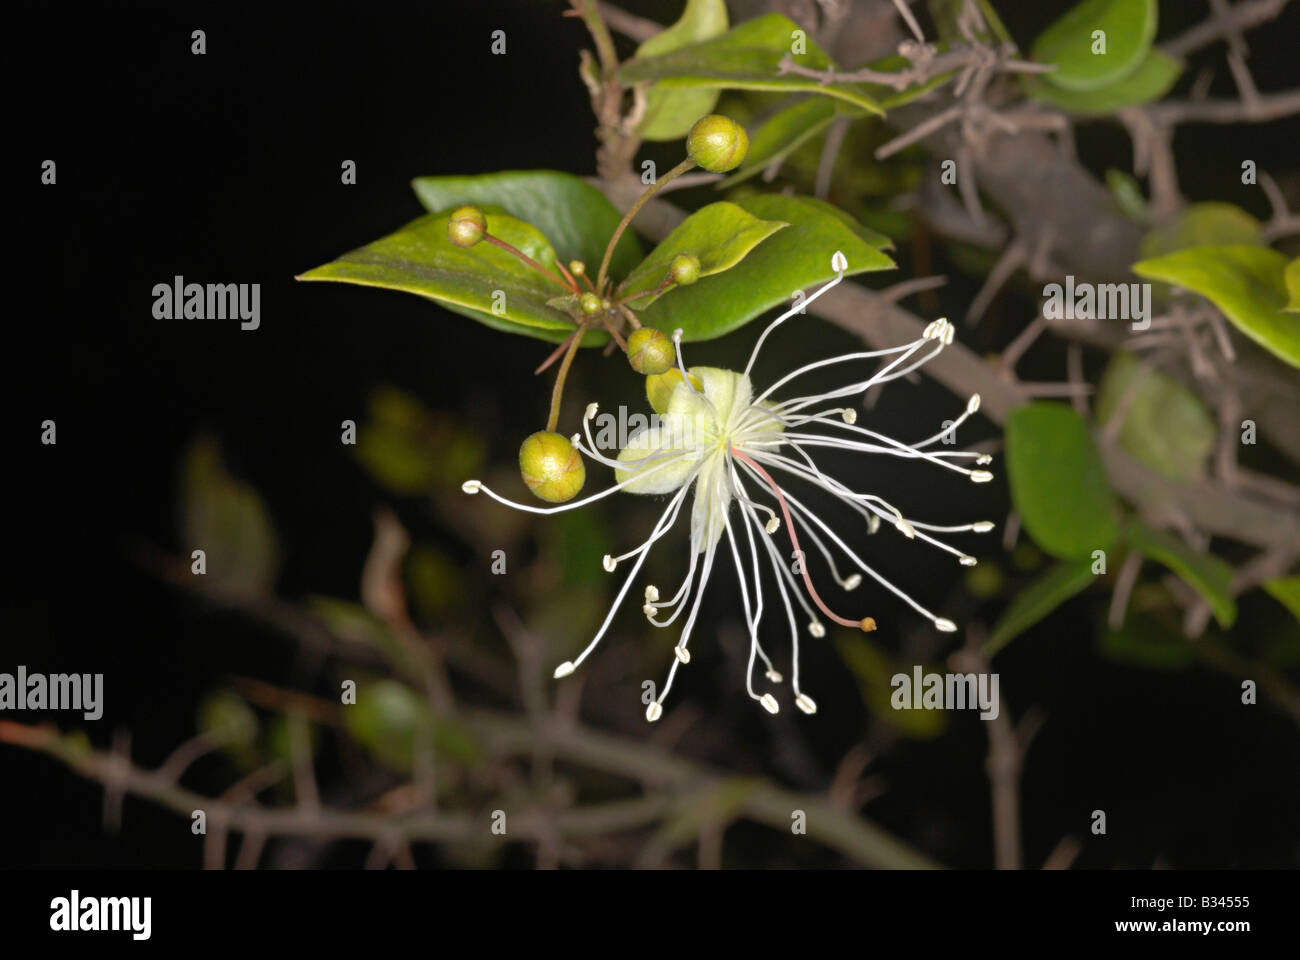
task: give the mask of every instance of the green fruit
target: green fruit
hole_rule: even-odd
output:
[[[700,263],[697,257],[687,254],[679,254],[671,261],[669,273],[674,283],[681,285],[693,284],[699,278],[700,268]]]
[[[642,327],[632,332],[627,341],[627,358],[632,369],[639,374],[646,375],[662,374],[674,366],[676,355],[674,344],[662,331],[648,327]]]
[[[486,218],[482,211],[475,207],[466,205],[454,210],[448,223],[448,237],[451,243],[462,248],[472,247],[481,241],[486,230]]]
[[[703,117],[695,123],[687,137],[687,153],[694,162],[706,171],[718,173],[729,171],[739,166],[745,158],[749,147],[749,138],[743,127],[728,117],[716,114]]]
[[[568,439],[555,432],[540,431],[527,437],[520,448],[519,461],[522,479],[532,492],[540,499],[554,503],[561,503],[569,500],[581,490],[585,481],[585,466],[581,457]]]
[[[604,309],[602,299],[594,293],[587,292],[582,295],[579,302],[583,312],[589,316],[593,316],[599,313]]]

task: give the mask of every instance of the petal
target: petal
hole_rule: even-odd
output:
[[[699,458],[687,457],[665,466],[664,462],[682,454],[680,423],[665,417],[661,422],[640,430],[630,437],[627,446],[619,452],[617,460],[623,463],[638,461],[656,454],[655,459],[640,463],[628,470],[615,469],[616,480],[621,483],[635,477],[622,489],[627,492],[642,494],[662,494],[678,490],[686,481]]]

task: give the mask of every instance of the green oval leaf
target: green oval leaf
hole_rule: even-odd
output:
[[[780,14],[770,13],[742,23],[720,37],[654,57],[638,57],[628,61],[618,70],[617,79],[626,86],[653,80],[662,88],[725,88],[785,92],[806,91],[846,101],[873,113],[882,114],[883,110],[862,84],[833,83],[824,85],[816,79],[780,72],[779,65],[788,53],[799,66],[820,70],[834,68],[833,62],[795,23]],[[796,42],[806,47],[806,52],[794,53]]]
[[[1182,63],[1153,48],[1133,71],[1114,81],[1098,88],[1086,90],[1066,89],[1049,81],[1056,74],[1029,75],[1022,78],[1025,93],[1032,98],[1049,103],[1069,112],[1087,116],[1112,114],[1126,107],[1160,100],[1172,88],[1182,71]]]
[[[719,92],[715,89],[679,89],[663,88],[656,85],[647,90],[645,111],[637,133],[646,140],[659,141],[678,139],[685,136],[698,118],[709,113],[717,102]],[[666,54],[690,45],[708,40],[726,32],[729,22],[724,0],[687,0],[685,10],[677,22],[640,45],[635,56],[644,58]]]
[[[719,202],[711,204],[692,214],[681,224],[630,274],[619,288],[619,293],[637,308],[649,306],[659,295],[652,295],[666,277],[672,260],[679,254],[694,255],[700,262],[700,278],[708,277],[733,267],[758,245],[789,224],[778,221],[761,220],[734,203]]]
[[[412,181],[412,186],[423,205],[430,213],[445,213],[462,204],[495,206],[511,216],[535,227],[554,248],[555,255],[566,262],[577,258],[593,268],[600,263],[607,243],[621,219],[621,215],[601,192],[576,176],[562,172],[542,170],[538,171],[506,171],[474,176],[421,177]],[[628,231],[620,239],[610,264],[617,276],[631,270],[641,258],[639,242]]]
[[[1016,408],[1006,418],[1006,459],[1012,500],[1026,529],[1043,550],[1065,560],[1089,556],[1093,550],[1108,548],[1118,537],[1115,502],[1102,462],[1085,421],[1067,405],[1039,402]]]
[[[1292,366],[1300,367],[1300,319],[1283,312],[1289,298],[1284,276],[1287,266],[1287,258],[1271,248],[1244,245],[1194,247],[1136,263],[1131,269],[1140,276],[1170,283],[1206,297],[1242,332]]]
[[[836,250],[844,253],[848,262],[847,275],[893,268],[895,263],[877,248],[888,245],[888,239],[862,226],[838,208],[812,198],[770,195],[745,198],[736,203],[757,218],[790,224],[759,245],[737,266],[688,286],[673,288],[640,314],[642,322],[666,331],[681,327],[685,340],[706,340],[726,334],[773,307],[788,303],[793,293],[832,279],[831,259]]]
[[[1019,635],[1046,617],[1062,604],[1088,587],[1094,580],[1091,557],[1060,562],[1022,588],[1008,606],[992,630],[983,649],[985,656],[992,656]]]
[[[447,237],[448,214],[430,214],[418,219],[390,235],[298,276],[298,280],[336,281],[415,293],[481,320],[487,317],[512,323],[511,332],[549,331],[565,336],[574,328],[571,318],[547,305],[547,301],[564,290],[527,266],[516,257],[484,241],[469,249],[454,246]],[[553,271],[557,254],[546,238],[532,225],[487,208],[487,231]]]
[[[1117,351],[1113,356],[1099,386],[1095,415],[1099,424],[1108,425],[1121,406],[1126,407],[1123,424],[1119,428],[1117,442],[1127,453],[1164,475],[1183,481],[1203,476],[1216,443],[1218,425],[1198,397],[1178,381],[1160,371],[1145,367],[1129,352]]]
[[[1055,85],[1066,90],[1095,90],[1113,83],[1134,70],[1147,55],[1156,31],[1157,7],[1155,0],[1083,0],[1045,30],[1035,41],[1031,49],[1032,58],[1038,62],[1055,64],[1058,69],[1045,76]],[[1093,35],[1100,30],[1104,36],[1098,39]]]
[[[1231,590],[1232,568],[1217,557],[1195,549],[1169,534],[1134,523],[1126,531],[1127,543],[1137,552],[1169,568],[1202,596],[1210,606],[1217,622],[1224,628],[1230,627],[1236,618],[1236,603]]]

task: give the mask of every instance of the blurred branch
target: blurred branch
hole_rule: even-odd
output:
[[[1160,46],[1161,50],[1170,56],[1181,59],[1188,54],[1230,35],[1262,24],[1278,16],[1289,0],[1249,0],[1232,6],[1222,13],[1216,10],[1211,17]]]

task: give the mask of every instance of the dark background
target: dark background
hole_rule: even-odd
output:
[[[520,438],[538,427],[551,385],[530,373],[549,347],[491,331],[412,296],[342,286],[296,284],[293,275],[388,232],[423,212],[408,185],[413,176],[537,168],[593,173],[593,121],[575,67],[587,35],[553,3],[483,1],[396,5],[115,4],[93,7],[18,4],[8,36],[5,178],[11,203],[4,422],[9,471],[6,601],[0,668],[107,673],[106,715],[88,733],[102,748],[115,728],[131,728],[135,760],[152,767],[193,732],[195,703],[227,673],[288,678],[292,657],[265,630],[225,617],[161,584],[132,560],[144,544],[177,551],[177,458],[201,430],[219,437],[228,466],[265,496],[285,548],[279,593],[353,596],[372,531],[370,509],[386,497],[338,443],[339,421],[363,416],[366,396],[379,384],[397,384],[436,410],[452,411],[487,439],[493,461],[511,463]],[[1094,624],[1073,606],[1059,612],[999,660],[1003,694],[1016,711],[1037,705],[1051,718],[1028,756],[1023,795],[1026,863],[1038,864],[1067,832],[1083,837],[1090,810],[1107,809],[1110,837],[1086,839],[1081,866],[1294,866],[1300,856],[1300,745],[1293,724],[1269,707],[1240,708],[1233,679],[1201,670],[1159,674],[1117,666],[1092,655]],[[124,834],[102,831],[100,791],[44,758],[0,747],[0,866],[195,867],[200,860],[171,813],[128,800]],[[983,731],[971,716],[937,741],[904,744],[885,763],[890,790],[866,810],[877,821],[953,866],[990,864]],[[1294,161],[1295,127],[1194,128],[1195,141],[1177,143],[1186,195],[1233,201],[1266,214],[1210,162],[1225,135],[1264,168]],[[763,723],[738,687],[735,665],[719,656],[673,692],[727,716],[736,765],[789,781]],[[178,274],[190,281],[262,284],[262,328],[244,333],[236,321],[154,320],[151,287]],[[961,403],[929,382],[883,395],[877,414],[885,432],[953,415]],[[799,733],[819,763],[802,785],[818,787],[861,730],[830,708]],[[962,618],[972,606],[949,563],[900,555],[892,569]],[[1253,35],[1255,79],[1269,90],[1295,81],[1294,37],[1283,21]],[[625,377],[584,353],[568,403],[638,401]],[[1004,519],[1006,490],[1000,483],[949,504],[947,486],[908,491],[958,517]],[[1099,127],[1079,148],[1099,168],[1129,165],[1127,137]],[[998,5],[1013,33],[1025,43],[1065,5]],[[808,653],[827,704],[854,696],[833,654]],[[691,362],[736,362],[752,343],[753,328],[688,351]],[[958,317],[979,283],[938,262],[955,280],[941,294],[945,310]],[[844,335],[808,318],[816,338],[778,360],[850,346]],[[421,536],[452,541],[429,511],[398,504],[404,521]],[[715,591],[703,619],[736,616],[729,586]],[[985,350],[1007,339],[996,318],[972,337]],[[1258,592],[1243,601],[1240,631],[1249,631],[1263,600]],[[640,4],[637,10],[667,23],[680,3]],[[39,445],[39,423],[57,420],[58,446]],[[489,55],[492,30],[507,30],[508,56]],[[58,186],[40,185],[42,160],[58,162]],[[884,490],[906,491],[906,476],[881,469]],[[191,56],[191,29],[207,31],[207,55]],[[357,185],[339,183],[344,159],[358,164]],[[658,145],[642,154],[672,163],[676,146]],[[1160,36],[1176,33],[1181,10],[1167,13]],[[763,835],[739,827],[727,849]],[[904,249],[898,273],[874,286],[911,276]],[[1003,325],[1029,315],[1003,304]],[[763,865],[762,846],[737,860]]]

